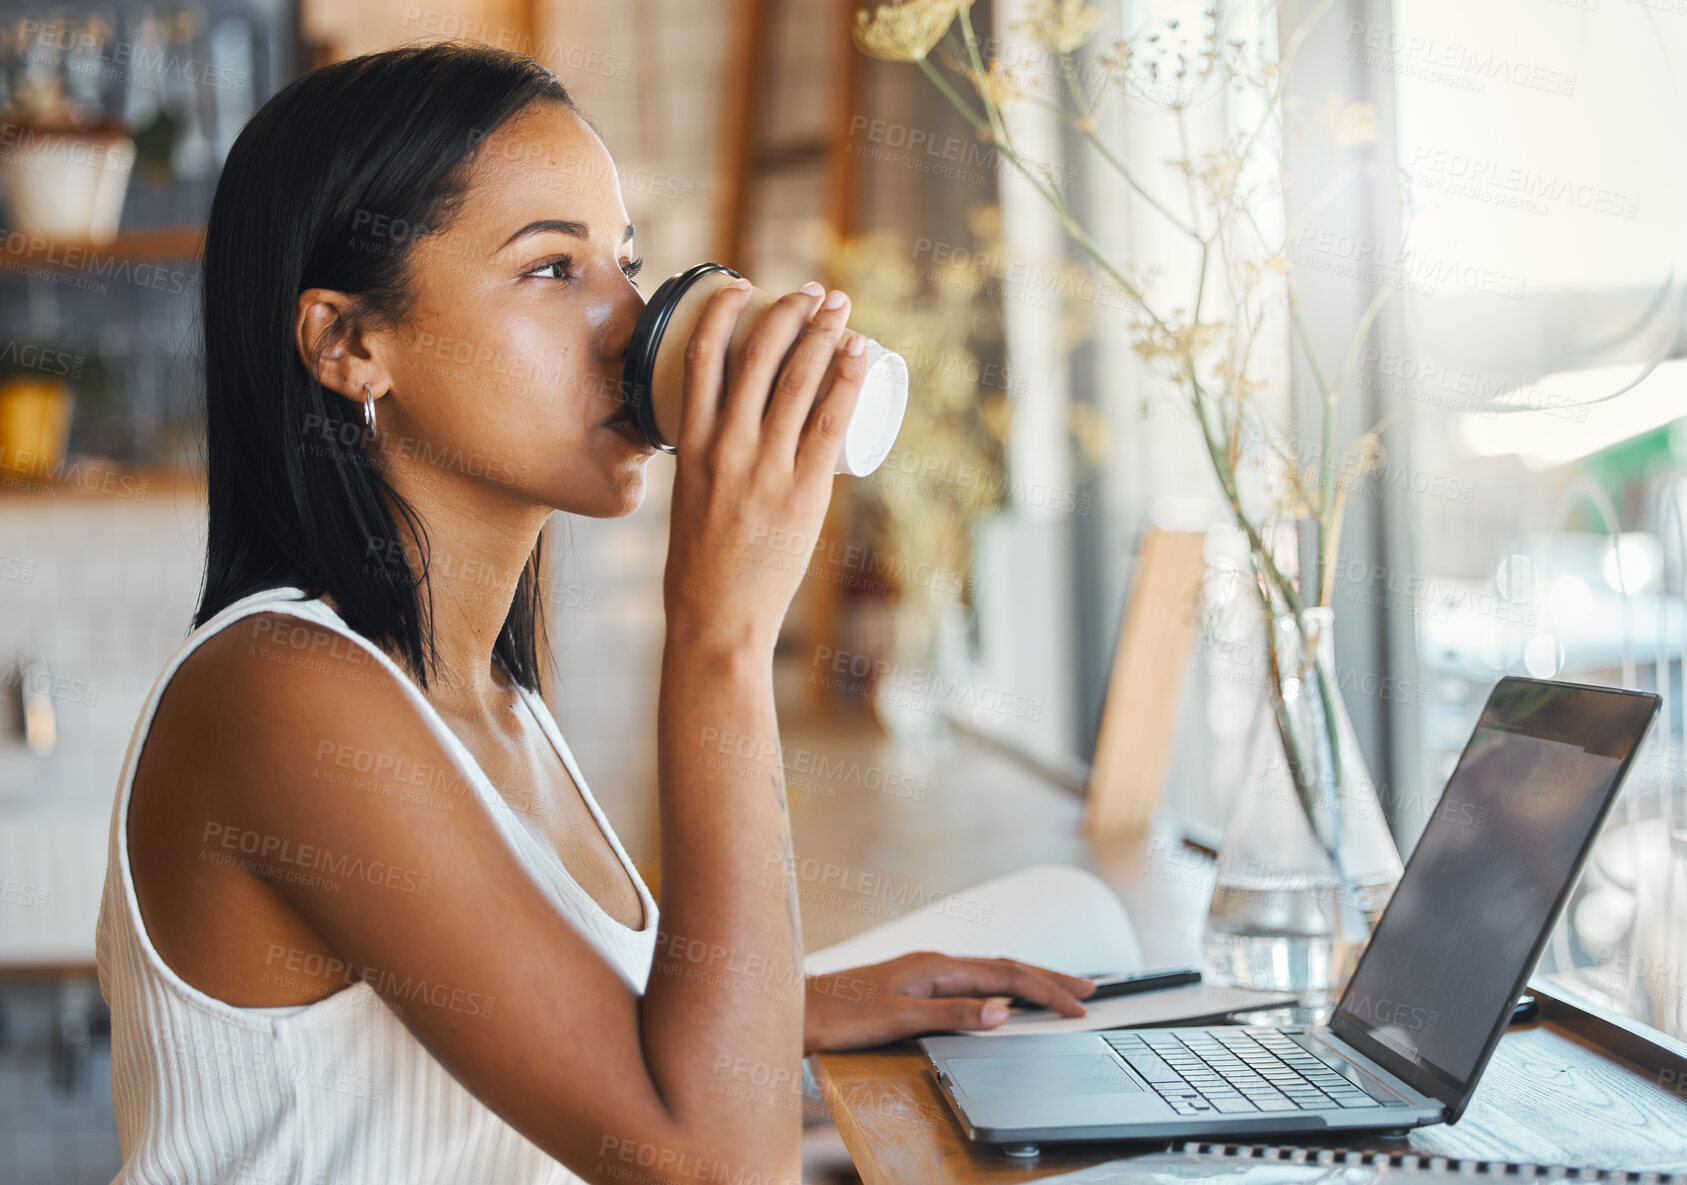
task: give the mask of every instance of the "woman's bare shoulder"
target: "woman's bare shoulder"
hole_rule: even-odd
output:
[[[307,618],[281,612],[264,612],[243,617],[226,625],[204,641],[184,661],[172,683],[187,677],[187,681],[238,679],[253,683],[255,687],[275,687],[283,684],[332,682],[359,688],[386,686],[403,693],[371,644]],[[303,680],[282,672],[296,672]]]
[[[431,739],[416,708],[374,653],[340,633],[288,613],[259,613],[233,621],[196,645],[170,676],[143,742],[130,793],[125,839],[137,898],[152,945],[179,977],[215,998],[246,1005],[300,1002],[296,993],[280,992],[265,974],[277,943],[313,953],[332,953],[333,947],[289,897],[292,878],[316,871],[306,853],[345,849],[341,837],[395,826],[379,816],[390,801],[380,796],[347,793],[357,736],[383,738],[373,743],[395,751],[425,751]]]
[[[251,794],[319,776],[326,756],[360,736],[388,745],[427,744],[433,739],[411,695],[369,647],[319,623],[287,613],[257,613],[228,624],[195,648],[171,676],[151,723],[136,778],[136,801],[145,796],[145,783],[168,782],[172,800],[190,796],[206,806],[238,807]]]

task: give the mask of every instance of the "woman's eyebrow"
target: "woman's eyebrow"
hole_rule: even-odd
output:
[[[575,220],[551,219],[544,219],[531,222],[515,232],[492,253],[499,253],[517,241],[533,234],[548,232],[556,232],[587,240],[590,236],[589,228],[585,223]],[[630,222],[625,226],[620,241],[623,245],[634,237],[635,227]]]

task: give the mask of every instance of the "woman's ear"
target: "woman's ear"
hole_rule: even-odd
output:
[[[383,394],[393,386],[391,374],[380,361],[374,342],[355,316],[356,302],[347,294],[327,288],[309,288],[299,294],[295,322],[295,346],[307,370],[319,384],[353,401],[361,402],[366,384],[375,396]]]

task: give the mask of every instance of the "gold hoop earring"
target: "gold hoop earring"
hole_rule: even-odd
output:
[[[369,435],[374,436],[376,432],[376,420],[374,404],[370,389],[370,385],[366,383],[364,387],[364,418]]]

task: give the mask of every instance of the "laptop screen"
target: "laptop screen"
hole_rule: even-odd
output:
[[[1495,688],[1339,1005],[1333,1027],[1343,1037],[1350,1025],[1424,1072],[1465,1093],[1503,1028],[1627,765],[1655,713],[1656,696],[1508,677]]]

